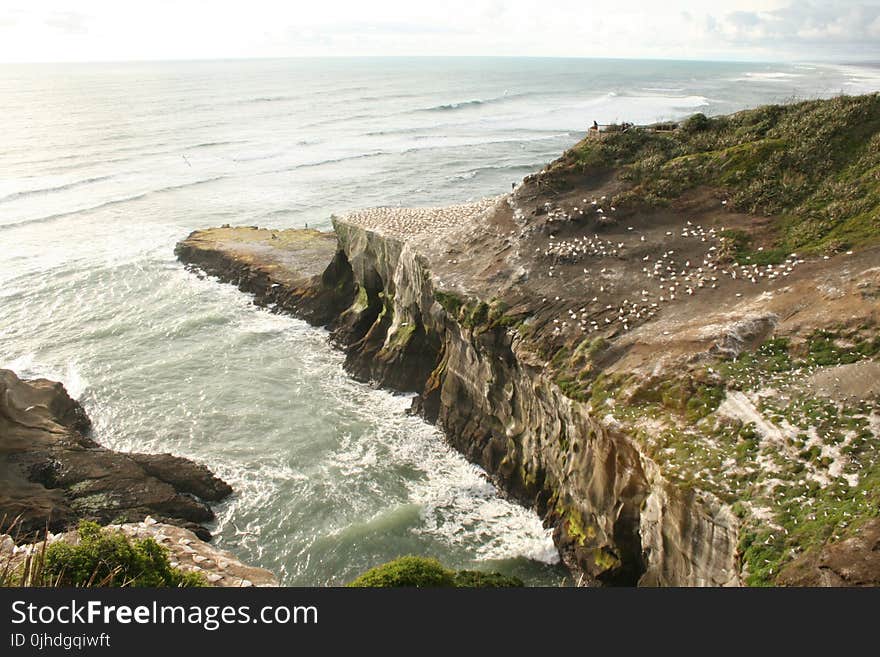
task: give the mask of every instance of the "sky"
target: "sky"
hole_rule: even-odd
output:
[[[602,0],[433,0],[307,0],[31,0],[0,0],[0,62],[28,62],[107,61],[312,56],[527,56],[799,61],[880,61],[880,0]]]

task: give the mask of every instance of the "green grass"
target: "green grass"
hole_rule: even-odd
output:
[[[827,331],[818,331],[809,337],[808,344],[809,354],[808,359],[811,364],[823,366],[847,364],[851,364],[880,353],[880,336],[876,335],[858,340],[850,346],[844,346],[840,344],[839,336],[833,332]]]
[[[780,247],[768,249],[757,249],[753,247],[751,235],[741,230],[726,230],[718,233],[725,241],[725,245],[733,259],[740,265],[755,265],[762,266],[779,264],[784,262],[790,254],[790,250]]]
[[[697,114],[672,132],[657,132],[640,128],[605,134],[602,139],[584,139],[550,167],[550,176],[574,169],[588,173],[616,171],[629,186],[617,203],[618,207],[627,202],[653,206],[666,205],[685,192],[704,185],[726,191],[730,208],[750,213],[778,217],[776,247],[762,252],[741,251],[740,257],[753,256],[749,263],[770,264],[792,250],[833,251],[880,242],[880,95],[874,94],[762,107],[712,119]]]
[[[778,487],[779,509],[775,519],[780,526],[776,529],[747,524],[742,533],[739,547],[743,561],[748,567],[747,583],[751,586],[767,586],[773,584],[781,569],[797,554],[820,548],[823,544],[844,540],[869,519],[880,515],[880,467],[875,465],[862,475],[859,486],[852,489],[839,483],[823,488],[795,483],[788,486]],[[809,498],[809,505],[803,502]]]

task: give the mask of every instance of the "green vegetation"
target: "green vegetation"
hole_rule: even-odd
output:
[[[496,328],[515,328],[521,326],[525,318],[524,314],[511,315],[506,313],[507,307],[505,303],[497,299],[493,299],[487,302],[472,298],[464,299],[452,293],[435,290],[434,298],[452,318],[459,322],[465,328],[482,331],[490,330]]]
[[[705,185],[723,191],[731,208],[745,212],[778,216],[775,248],[759,252],[750,250],[747,242],[741,243],[736,258],[754,264],[772,263],[791,251],[835,251],[876,242],[880,239],[880,93],[762,107],[712,119],[696,114],[672,132],[637,128],[604,134],[602,139],[587,138],[574,147],[551,167],[551,172],[572,169],[596,174],[616,169],[630,187],[616,203],[621,207],[625,201],[660,206],[671,202],[685,192]]]
[[[526,316],[522,314],[514,315],[507,313],[508,307],[504,302],[496,299],[489,304],[488,312],[487,323],[490,328],[498,327],[509,328],[515,328],[521,325]]]
[[[834,333],[827,331],[818,331],[810,337],[808,342],[809,356],[809,363],[816,365],[823,366],[855,363],[863,359],[880,353],[880,335],[875,335],[864,338],[858,339],[850,346],[840,346],[840,337]]]
[[[369,298],[366,289],[362,285],[357,285],[357,290],[355,300],[352,307],[361,313],[369,307]]]
[[[489,316],[489,305],[485,302],[479,301],[466,305],[464,316],[461,321],[462,326],[466,328],[474,328],[486,324]]]
[[[350,583],[349,587],[417,587],[422,588],[455,587],[455,577],[454,572],[446,568],[438,561],[434,559],[412,556],[404,556],[368,570]]]
[[[497,573],[485,573],[477,571],[463,570],[457,572],[446,568],[436,559],[412,556],[404,556],[371,569],[352,581],[348,586],[353,587],[415,587],[422,588],[451,587],[520,587],[524,585],[520,579]]]
[[[15,574],[7,573],[2,582],[3,585],[57,586],[86,587],[100,586],[113,587],[181,587],[206,586],[205,580],[198,573],[185,573],[176,568],[171,567],[167,550],[151,538],[131,541],[123,532],[104,529],[94,522],[82,521],[78,528],[79,542],[75,545],[62,541],[53,542]]]
[[[725,247],[729,254],[738,264],[763,266],[780,264],[784,262],[790,253],[788,249],[783,248],[763,249],[759,250],[752,247],[752,237],[743,230],[726,230],[718,233],[725,241]]]
[[[583,546],[597,536],[594,527],[584,522],[583,516],[579,510],[573,507],[567,508],[560,503],[557,503],[557,514],[564,519],[566,532],[578,545]]]
[[[782,568],[799,554],[845,538],[869,518],[880,515],[880,445],[871,427],[880,412],[880,400],[842,401],[818,397],[801,383],[819,367],[855,362],[878,356],[878,335],[873,325],[854,329],[816,332],[803,339],[773,338],[734,359],[701,364],[670,379],[643,381],[633,377],[600,373],[591,383],[590,401],[595,415],[611,414],[662,469],[665,476],[683,489],[694,488],[707,492],[730,505],[741,522],[740,554],[749,585],[772,585]],[[728,390],[742,392],[767,424],[763,427],[715,413]],[[570,535],[578,542],[588,539],[580,515],[557,507]],[[562,363],[571,361],[569,354],[562,354]]]
[[[399,325],[392,338],[391,347],[393,349],[400,349],[405,347],[410,341],[417,331],[417,326],[415,322],[410,322],[408,323]]]
[[[786,338],[777,338],[769,340],[760,346],[753,352],[745,352],[735,359],[724,361],[719,368],[728,388],[737,389],[754,389],[770,382],[768,378],[777,374],[791,371],[795,364],[789,352],[790,348],[790,341]]]
[[[456,573],[454,579],[456,587],[463,588],[510,588],[523,587],[524,583],[519,578],[495,572],[491,573],[485,573],[480,571],[462,570]]]
[[[434,297],[437,301],[451,317],[457,318],[460,310],[464,304],[463,300],[455,294],[434,290]]]
[[[875,463],[861,478],[859,485],[851,488],[839,482],[825,488],[796,482],[774,488],[774,492],[780,498],[779,511],[775,517],[777,527],[768,527],[752,522],[746,524],[741,535],[739,549],[744,563],[748,568],[747,584],[754,586],[771,586],[782,567],[796,555],[820,547],[829,541],[843,540],[870,518],[880,516],[880,467]]]

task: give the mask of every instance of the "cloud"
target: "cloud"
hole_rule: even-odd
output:
[[[50,27],[65,34],[74,35],[88,33],[87,23],[90,17],[75,11],[55,11],[46,16],[44,20],[45,24]]]
[[[710,31],[730,44],[743,48],[758,46],[804,53],[831,53],[848,54],[857,52],[867,58],[880,56],[880,4],[839,0],[821,3],[808,0],[797,0],[785,7],[769,11],[733,11],[711,21],[707,25]]]
[[[12,8],[0,13],[0,29],[14,26],[18,24],[23,13],[21,9]]]
[[[331,55],[485,55],[760,60],[797,59],[880,60],[880,0],[703,0],[668,0],[662,6],[654,0],[615,0],[611,5],[594,0],[446,0],[442,3],[422,3],[409,0],[323,0],[307,3],[284,3],[271,0],[153,0],[149,3],[91,0],[0,0],[0,61],[154,59]]]

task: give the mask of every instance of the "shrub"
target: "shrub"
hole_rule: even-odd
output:
[[[371,569],[364,573],[348,585],[354,587],[416,587],[420,588],[437,587],[455,587],[453,571],[447,569],[435,559],[410,556],[404,556]]]
[[[462,570],[456,573],[454,578],[456,587],[467,588],[501,588],[524,587],[523,581],[516,577],[504,575],[500,573],[486,573],[478,571]]]
[[[373,568],[364,573],[350,583],[349,587],[416,587],[420,588],[453,587],[471,588],[478,587],[487,587],[491,588],[523,586],[523,582],[517,578],[503,575],[499,573],[487,573],[465,570],[456,572],[446,568],[436,559],[413,556],[404,556]]]
[[[688,118],[682,125],[682,130],[688,133],[694,133],[701,132],[708,129],[711,124],[709,119],[703,113],[697,113]]]
[[[185,573],[171,566],[167,551],[153,539],[131,540],[121,532],[105,530],[94,522],[82,521],[78,526],[79,543],[75,545],[60,541],[52,544],[46,549],[42,569],[42,581],[43,585],[68,586],[131,586],[135,587],[198,586],[205,584],[203,578],[195,573]]]

